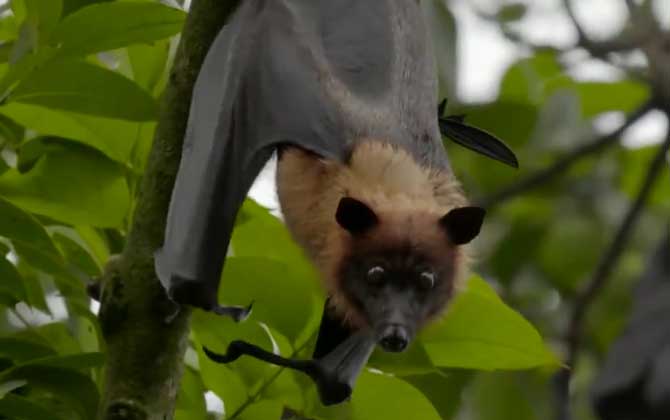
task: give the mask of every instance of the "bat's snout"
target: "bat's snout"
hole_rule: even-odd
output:
[[[402,352],[408,346],[410,339],[409,334],[406,328],[399,324],[392,324],[384,327],[379,343],[383,349],[388,352]]]

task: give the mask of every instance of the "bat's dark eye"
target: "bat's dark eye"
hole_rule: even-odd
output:
[[[423,290],[429,290],[433,288],[435,284],[435,274],[429,271],[425,271],[420,274],[418,284],[419,288]]]
[[[385,271],[382,267],[378,266],[374,266],[368,270],[367,275],[368,282],[369,282],[373,284],[377,284],[381,283],[384,279],[385,275]]]

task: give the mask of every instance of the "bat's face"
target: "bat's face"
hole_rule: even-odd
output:
[[[343,267],[341,278],[342,291],[360,318],[375,331],[379,343],[384,350],[395,352],[403,351],[421,327],[430,318],[441,311],[450,298],[453,288],[453,264],[431,264],[430,260],[407,249],[392,249],[351,257]]]
[[[455,279],[460,271],[459,265],[464,263],[459,247],[474,238],[478,233],[483,220],[483,210],[472,207],[456,209],[441,217],[422,214],[403,216],[404,223],[393,222],[393,218],[379,217],[363,202],[345,197],[340,203],[336,217],[339,224],[351,234],[350,248],[347,257],[343,260],[338,273],[340,292],[348,306],[346,310],[355,322],[366,324],[375,331],[379,343],[384,350],[395,352],[403,351],[425,323],[442,312],[453,294]]]

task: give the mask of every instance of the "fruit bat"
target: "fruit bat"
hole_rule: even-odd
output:
[[[479,232],[486,211],[469,205],[453,173],[442,142],[442,134],[471,149],[516,167],[515,155],[491,134],[467,125],[461,117],[444,117],[444,101],[436,114],[437,86],[432,50],[418,2],[405,0],[245,0],[216,38],[207,55],[195,85],[179,170],[171,199],[163,247],[154,254],[157,274],[171,300],[242,320],[247,316],[251,307],[218,305],[217,293],[224,260],[238,210],[255,178],[274,152],[278,152],[278,194],[288,229],[320,272],[328,297],[313,360],[288,360],[248,343],[234,341],[223,356],[206,349],[208,357],[227,364],[244,354],[304,372],[315,380],[323,403],[338,403],[349,397],[355,380],[377,343],[386,351],[402,351],[424,324],[440,314],[465,274],[467,245]]]

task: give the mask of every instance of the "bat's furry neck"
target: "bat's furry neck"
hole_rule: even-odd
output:
[[[423,211],[431,213],[443,214],[454,207],[464,205],[466,201],[459,184],[451,172],[422,166],[408,153],[387,143],[372,140],[362,143],[352,152],[348,164],[341,166],[337,173],[336,182],[345,194],[364,201],[379,211]]]

